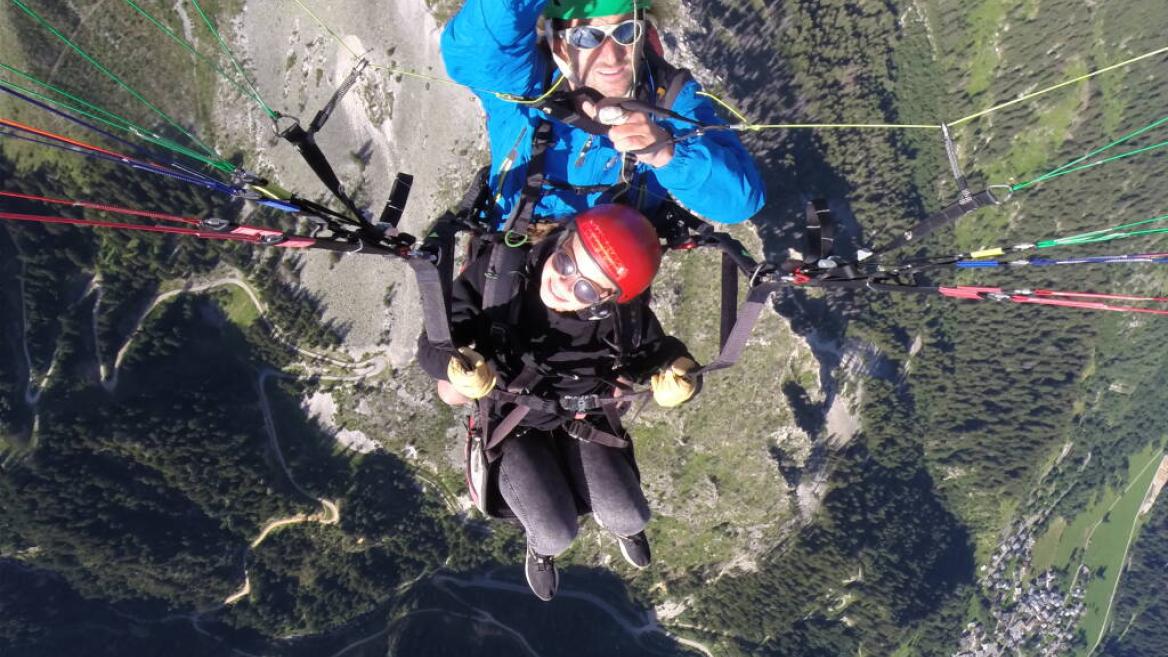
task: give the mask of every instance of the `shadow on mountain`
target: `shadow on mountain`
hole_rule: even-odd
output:
[[[701,655],[696,649],[684,646],[658,628],[654,611],[632,598],[622,576],[603,568],[562,567],[559,594],[550,604],[534,598],[524,582],[521,563],[476,574],[439,575],[418,590],[415,609],[396,621],[388,653],[434,657],[473,655],[485,657],[535,653],[560,657],[590,657],[595,655],[639,657]]]

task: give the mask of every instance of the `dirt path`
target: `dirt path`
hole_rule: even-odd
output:
[[[269,378],[303,379],[308,378],[326,381],[354,381],[378,375],[389,365],[388,359],[380,355],[358,363],[343,361],[304,349],[288,342],[272,327],[277,340],[305,356],[334,366],[357,370],[356,374],[349,376],[337,375],[333,376],[313,374],[296,375],[265,368],[257,375],[257,389],[265,427],[271,448],[285,476],[299,494],[320,504],[320,510],[312,514],[302,513],[269,521],[261,529],[242,554],[244,582],[239,590],[225,598],[223,606],[234,604],[246,598],[251,592],[250,578],[246,569],[246,555],[260,546],[274,530],[287,526],[311,522],[329,525],[338,524],[340,519],[339,506],[335,501],[314,496],[301,486],[293,476],[281,449],[273,415],[266,391],[266,383]],[[231,285],[241,288],[256,308],[262,320],[267,311],[267,307],[253,288],[241,278],[230,276],[203,283],[192,285],[158,294],[138,317],[128,338],[115,357],[111,375],[104,364],[99,362],[103,388],[110,392],[116,391],[119,370],[124,358],[148,317],[160,305],[181,294],[195,294],[219,287]],[[97,289],[99,304],[101,291],[100,279],[95,279],[90,289]],[[94,305],[94,334],[96,339],[97,304]],[[201,616],[214,610],[197,613]]]
[[[356,374],[349,376],[332,376],[313,374],[317,380],[345,382],[377,376],[389,366],[389,359],[383,354],[377,354],[361,362],[339,360],[328,355],[302,348],[286,338],[281,330],[266,320],[267,307],[252,286],[238,276],[234,275],[158,294],[138,317],[126,341],[117,353],[112,368],[107,368],[105,364],[99,362],[102,384],[108,392],[116,390],[118,374],[125,356],[150,314],[161,304],[179,295],[187,293],[195,294],[219,287],[234,286],[244,291],[271,332],[275,340],[302,356],[340,368],[355,370]]]

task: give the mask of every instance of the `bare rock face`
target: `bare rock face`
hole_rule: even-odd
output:
[[[814,349],[776,314],[765,313],[739,367],[710,377],[700,400],[675,411],[650,407],[632,424],[646,492],[655,510],[658,558],[680,571],[720,563],[730,570],[749,570],[756,557],[811,517],[827,487],[826,451],[846,442],[856,432],[855,397],[843,387],[830,394]],[[401,229],[417,236],[459,196],[475,170],[487,161],[484,121],[478,103],[468,89],[446,82],[439,51],[440,28],[422,0],[377,3],[343,0],[312,6],[335,36],[299,8],[274,0],[250,0],[232,27],[231,36],[270,106],[307,124],[364,55],[371,63],[317,138],[347,188],[363,206],[378,213],[398,170],[416,176]],[[390,363],[384,374],[329,389],[328,402],[337,406],[331,428],[353,445],[377,444],[413,461],[440,491],[442,480],[457,481],[462,455],[461,412],[451,412],[433,398],[431,382],[410,363],[422,325],[417,289],[410,271],[398,261],[367,256],[301,253],[300,282],[323,301],[324,317],[347,330],[343,349],[354,362],[383,355]],[[655,290],[654,307],[665,327],[686,341],[703,363],[714,357],[718,336],[718,258],[714,253],[670,254]],[[221,91],[225,143],[243,144],[259,157],[249,159],[257,172],[317,201],[331,202],[326,191],[291,146],[276,138],[267,119],[230,88]],[[666,23],[668,56],[707,83],[718,83],[696,61]],[[789,389],[804,393],[822,428],[809,430],[795,420]],[[737,226],[732,232],[757,254],[762,246],[749,226]],[[694,24],[682,9],[673,27]],[[603,559],[601,552],[581,557]]]
[[[481,111],[469,90],[446,82],[439,50],[440,28],[420,0],[380,3],[343,0],[314,8],[335,36],[300,8],[272,0],[251,0],[234,25],[237,48],[254,72],[260,95],[277,111],[294,116],[306,125],[364,56],[370,63],[316,138],[349,192],[364,207],[378,215],[398,171],[416,176],[401,229],[417,236],[457,195],[485,156]],[[346,330],[345,344],[354,355],[386,350],[395,368],[410,361],[422,323],[417,289],[409,270],[399,262],[365,255],[302,254],[301,283],[324,300],[325,316]],[[243,140],[260,156],[256,168],[289,190],[331,203],[328,193],[290,145],[275,138],[269,120],[255,112],[249,121],[241,121],[237,114],[219,124],[232,126],[232,139]]]

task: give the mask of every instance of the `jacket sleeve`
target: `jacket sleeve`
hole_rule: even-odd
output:
[[[728,131],[713,131],[696,138],[681,140],[674,145],[674,156],[669,163],[654,170],[657,180],[687,209],[707,219],[722,223],[738,223],[748,220],[764,206],[766,200],[763,181],[751,155],[747,151],[736,134]],[[725,124],[708,98],[697,96],[700,86],[692,81],[683,88],[674,104],[673,111],[705,124]],[[665,125],[675,136],[692,132],[694,127],[675,121],[666,121]]]
[[[449,318],[452,341],[455,347],[475,345],[480,351],[483,347],[477,344],[479,336],[483,333],[483,327],[488,320],[482,311],[482,283],[489,257],[480,257],[475,259],[467,269],[455,279],[452,286],[450,314]],[[419,364],[428,375],[437,380],[447,380],[447,368],[452,355],[451,351],[433,346],[424,332],[419,338],[417,356]]]
[[[475,89],[480,98],[493,98],[492,91],[526,96],[536,91],[543,81],[548,63],[537,49],[535,29],[547,0],[467,0],[462,8],[446,26],[441,39],[441,50],[447,74],[455,81]]]
[[[658,319],[646,303],[641,313],[642,323],[642,338],[640,346],[627,357],[621,374],[638,383],[647,383],[650,377],[680,357],[694,358],[684,343],[679,339],[665,332]]]

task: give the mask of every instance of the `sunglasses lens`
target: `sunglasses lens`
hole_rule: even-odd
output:
[[[590,49],[595,48],[602,43],[606,35],[602,30],[589,26],[578,26],[570,29],[568,36],[568,40],[571,45],[580,49]]]
[[[618,43],[626,46],[634,44],[640,37],[641,27],[639,22],[635,20],[629,20],[618,25],[612,33],[612,37]]]
[[[573,285],[573,292],[578,301],[587,305],[592,305],[598,303],[601,297],[600,293],[592,283],[585,279],[580,279]]]
[[[573,276],[576,272],[576,268],[575,263],[571,257],[562,251],[557,251],[552,258],[552,264],[555,271],[561,276]]]

